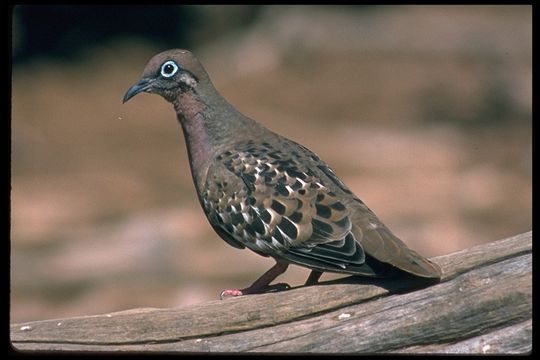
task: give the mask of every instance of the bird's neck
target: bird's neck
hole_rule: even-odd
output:
[[[181,93],[173,103],[179,120],[182,126],[190,159],[192,174],[197,187],[202,186],[206,177],[206,172],[211,162],[212,158],[236,141],[240,132],[250,137],[250,130],[257,132],[261,127],[252,120],[244,116],[235,110],[216,90],[212,88],[213,94],[202,94],[195,92]]]

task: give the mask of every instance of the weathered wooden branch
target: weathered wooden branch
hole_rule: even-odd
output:
[[[62,351],[109,351],[221,352],[366,353],[397,352],[402,353],[524,353],[532,350],[532,231],[512,237],[433,259],[443,268],[444,276],[440,284],[420,287],[410,280],[370,281],[349,278],[308,287],[299,287],[283,292],[249,296],[213,301],[177,309],[142,308],[102,315],[40,321],[11,325],[11,342],[17,350]]]

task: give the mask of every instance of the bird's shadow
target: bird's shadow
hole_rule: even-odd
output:
[[[406,275],[408,274],[401,274],[390,278],[371,278],[351,275],[341,278],[319,282],[313,285],[303,285],[294,287],[290,289],[296,289],[311,286],[320,286],[342,284],[371,285],[380,287],[392,294],[400,294],[422,289],[436,284],[440,282],[440,279],[426,278],[422,278]]]

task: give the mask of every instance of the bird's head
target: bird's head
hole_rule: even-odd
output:
[[[141,77],[125,94],[123,100],[124,103],[139,93],[144,92],[157,94],[172,103],[179,93],[183,93],[195,90],[201,81],[209,81],[207,73],[195,57],[188,50],[175,49],[163,52],[153,57],[146,66]]]

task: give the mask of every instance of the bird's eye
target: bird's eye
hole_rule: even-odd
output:
[[[161,71],[160,73],[163,77],[168,78],[174,76],[177,72],[179,68],[177,64],[174,61],[170,60],[166,62],[161,66]]]

